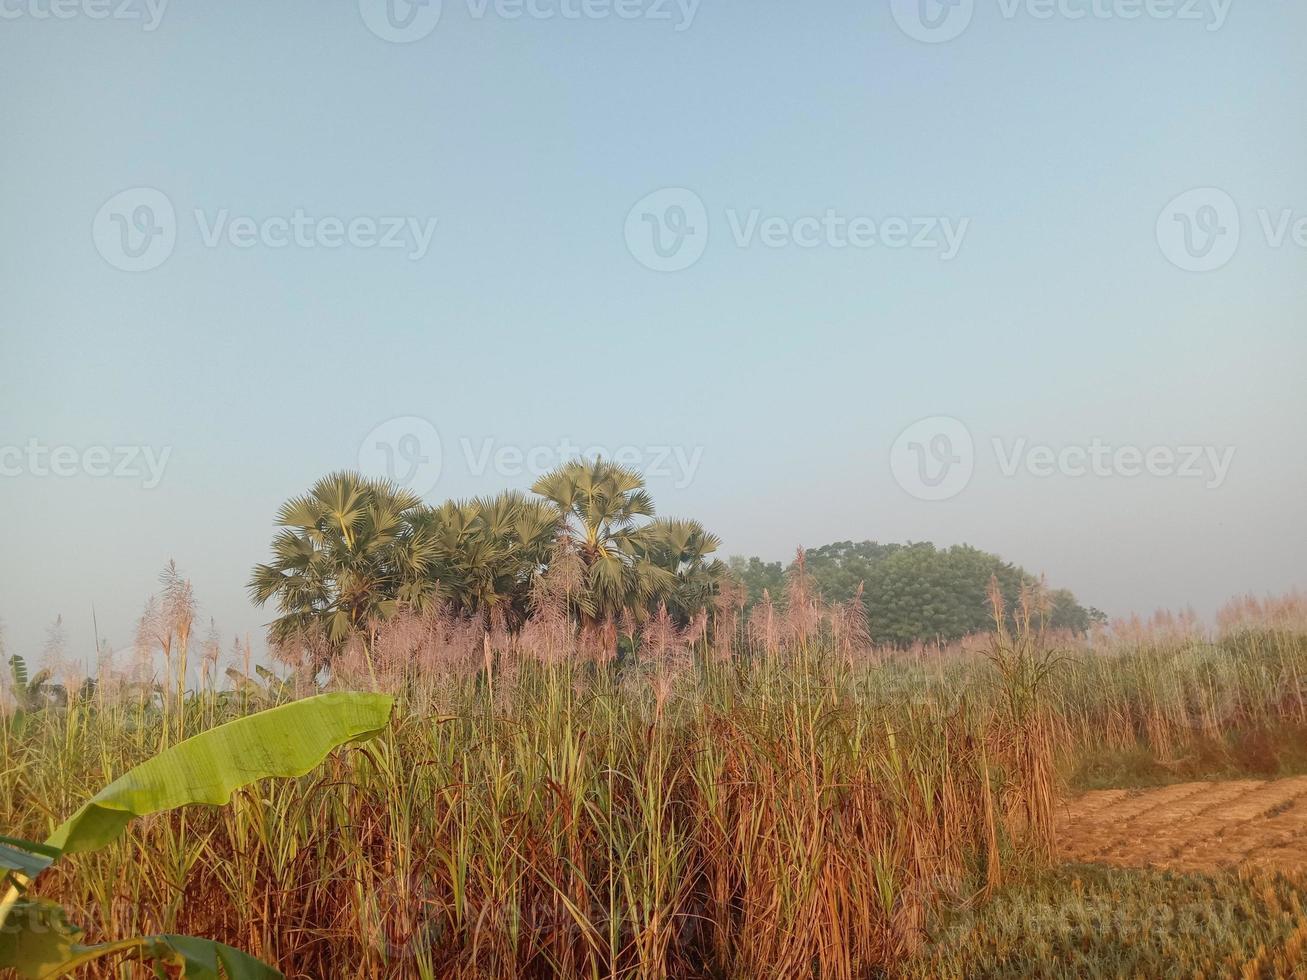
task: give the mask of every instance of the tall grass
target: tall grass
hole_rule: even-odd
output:
[[[1066,762],[1105,748],[1143,752],[1171,764],[1203,746],[1235,746],[1234,734],[1305,725],[1299,679],[1307,676],[1307,634],[1288,624],[1239,625],[1209,636],[1192,630],[1052,644],[1038,636],[1032,608],[996,613],[996,633],[969,651],[876,652],[798,584],[782,606],[735,617],[734,651],[659,619],[645,626],[638,649],[619,662],[600,662],[578,651],[565,625],[542,616],[518,637],[498,636],[493,681],[484,671],[482,637],[466,624],[433,618],[397,620],[339,662],[332,684],[397,690],[402,706],[390,730],[303,779],[240,791],[230,806],[141,821],[119,844],[56,869],[42,891],[77,910],[93,936],[174,931],[206,935],[248,950],[300,977],[663,976],[710,977],[864,977],[889,968],[921,948],[934,906],[979,908],[1006,878],[1047,862],[1056,851],[1052,815]],[[105,683],[0,725],[0,821],[10,834],[39,838],[97,788],[175,739],[293,694],[292,686],[249,681],[221,692],[209,684],[180,698],[173,679],[153,688]]]
[[[782,975],[861,976],[913,946],[933,882],[946,878],[991,886],[1029,829],[1009,820],[1002,803],[1024,791],[999,715],[960,703],[947,708],[884,704],[864,694],[869,673],[812,649],[803,658],[616,668],[578,660],[520,664],[490,687],[475,671],[410,682],[405,712],[389,733],[303,781],[242,792],[228,808],[145,822],[119,845],[72,864],[45,888],[105,933],[184,930],[240,945],[301,976],[747,976]],[[23,731],[0,737],[5,826],[36,838],[100,784],[156,749],[165,729],[198,730],[242,710],[241,695],[209,693],[190,697],[170,725],[152,704],[89,700],[26,716]]]
[[[1213,629],[1191,617],[1160,614],[1148,622],[1120,622],[1089,637],[1044,637],[1041,641],[1048,667],[1043,693],[1044,721],[1062,781],[1079,784],[1106,766],[1118,778],[1186,778],[1241,772],[1269,775],[1307,767],[1307,598],[1296,595],[1262,604],[1247,598],[1226,606]],[[983,667],[993,659],[994,637],[982,637],[949,647],[879,654],[887,681],[899,697],[930,703],[949,700],[965,690],[973,698],[1004,698],[1021,687],[1020,675],[995,685]],[[1044,676],[1038,657],[1013,661]]]

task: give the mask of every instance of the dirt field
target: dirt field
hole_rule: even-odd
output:
[[[1090,792],[1063,806],[1058,844],[1065,859],[1125,866],[1164,868],[1185,871],[1201,871],[1245,865],[1288,871],[1307,871],[1307,776],[1270,781],[1250,780],[1188,783],[1147,790],[1109,790]]]

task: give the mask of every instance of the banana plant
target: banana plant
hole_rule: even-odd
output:
[[[0,903],[0,967],[8,967],[27,980],[49,980],[106,957],[132,955],[155,966],[157,976],[181,976],[195,980],[266,980],[283,974],[245,953],[212,940],[167,934],[135,937],[91,945],[82,944],[82,930],[70,922],[62,906],[31,894],[31,886],[40,874],[65,855],[95,851],[117,840],[134,818],[194,804],[225,805],[235,790],[264,778],[301,776],[317,766],[336,746],[373,737],[387,725],[394,701],[380,694],[332,693],[298,701],[232,721],[179,743],[111,782],[41,843],[0,836],[0,868],[10,889]]]
[[[273,705],[291,700],[295,692],[295,684],[290,680],[283,680],[270,670],[260,665],[255,665],[254,669],[258,679],[241,673],[234,667],[227,668],[226,675],[231,682],[233,690],[244,699],[265,705]]]
[[[12,655],[8,660],[15,699],[20,712],[35,712],[66,695],[61,686],[52,683],[53,672],[47,667],[30,676],[25,659],[18,655]]]

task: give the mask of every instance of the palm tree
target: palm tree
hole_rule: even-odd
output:
[[[686,626],[695,615],[711,608],[728,570],[726,563],[709,557],[720,547],[720,539],[706,530],[698,521],[682,519],[657,519],[644,532],[646,556],[656,565],[673,573],[676,580],[675,589],[665,599],[669,611],[680,626]]]
[[[521,493],[507,492],[493,498],[480,498],[469,501],[449,501],[436,508],[424,508],[411,516],[415,532],[431,543],[436,559],[434,566],[446,576],[438,584],[452,611],[474,618],[481,624],[487,669],[492,665],[490,634],[496,623],[516,629],[526,617],[530,585],[535,575],[544,567],[559,526],[554,509],[542,501],[527,500]]]
[[[304,496],[290,500],[279,510],[278,523],[283,529],[273,540],[273,561],[255,567],[248,587],[253,601],[260,606],[275,598],[281,614],[269,627],[273,642],[284,643],[306,636],[325,639],[329,653],[339,649],[351,635],[390,617],[403,605],[425,611],[435,608],[439,598],[438,549],[425,534],[414,529],[411,519],[422,505],[420,498],[385,481],[368,479],[351,472],[336,472],[322,479]]]
[[[616,656],[618,619],[624,611],[640,615],[674,592],[678,584],[675,572],[654,562],[649,555],[657,537],[648,520],[654,516],[654,507],[640,473],[600,459],[572,461],[540,478],[531,489],[557,507],[559,530],[582,563],[584,583],[576,599],[584,636],[599,643],[608,656]]]

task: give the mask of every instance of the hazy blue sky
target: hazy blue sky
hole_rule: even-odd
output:
[[[92,602],[103,634],[121,645],[166,560],[175,558],[228,638],[270,619],[244,598],[249,567],[265,558],[277,505],[331,469],[394,462],[435,499],[527,485],[562,443],[635,451],[663,513],[695,515],[724,537],[726,552],[785,558],[795,545],[849,539],[964,541],[1004,554],[1114,614],[1188,603],[1209,612],[1228,594],[1305,585],[1307,218],[1307,6],[1297,0],[979,0],[836,3],[533,0],[533,7],[455,0],[438,5],[171,0],[0,0],[0,358],[4,368],[0,492],[7,524],[0,567],[0,610],[12,651],[36,653],[48,622],[63,613],[73,654],[90,653]]]

